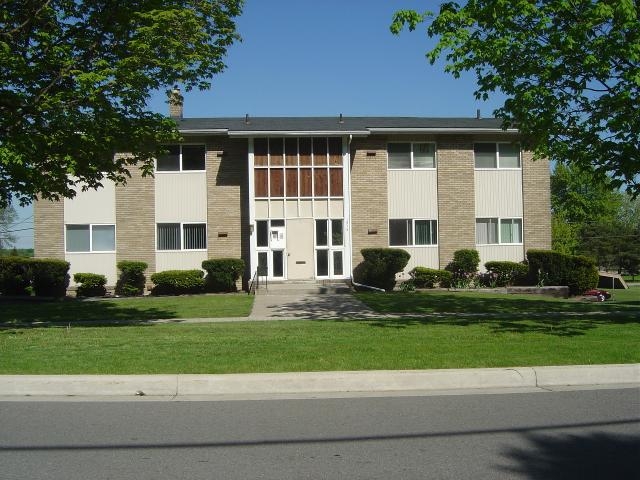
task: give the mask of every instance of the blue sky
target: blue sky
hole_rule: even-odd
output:
[[[246,0],[244,12],[236,23],[243,41],[231,47],[226,60],[227,70],[213,79],[211,90],[185,92],[184,115],[189,117],[244,116],[338,116],[396,116],[473,117],[479,107],[483,116],[489,116],[502,99],[482,103],[474,98],[475,83],[472,74],[456,80],[444,71],[444,61],[430,66],[424,54],[435,43],[426,36],[425,28],[395,36],[388,31],[394,12],[400,9],[437,10],[440,1],[394,0]],[[150,107],[153,111],[164,113],[169,112],[163,92],[152,96]],[[16,232],[18,249],[33,247],[33,231]],[[32,208],[18,208],[21,223],[18,228],[30,228]]]

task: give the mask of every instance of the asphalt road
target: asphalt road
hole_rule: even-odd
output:
[[[496,394],[290,400],[157,402],[146,399],[111,402],[32,401],[0,402],[0,479],[281,479],[546,479],[640,479],[640,389],[597,390]]]

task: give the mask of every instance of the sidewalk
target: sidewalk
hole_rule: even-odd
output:
[[[539,389],[550,390],[565,387],[589,386],[640,387],[640,364],[568,366],[400,371],[313,372],[248,374],[198,375],[0,375],[0,400],[9,400],[29,396],[58,396],[123,397],[143,396],[179,398],[186,399],[197,396],[225,398],[249,397],[255,398],[358,394],[366,395],[401,394],[441,391],[459,391],[495,389]]]

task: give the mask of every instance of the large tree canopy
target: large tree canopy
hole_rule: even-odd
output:
[[[456,77],[466,70],[475,73],[477,80],[476,99],[486,99],[495,91],[508,97],[503,106],[493,113],[503,119],[505,126],[517,126],[538,158],[545,157],[570,164],[589,166],[603,178],[607,174],[615,186],[626,186],[631,194],[640,195],[640,29],[638,0],[470,0],[463,5],[453,2],[442,3],[438,15],[407,10],[396,12],[391,31],[398,34],[406,25],[411,31],[424,21],[428,22],[427,35],[438,39],[434,48],[426,54],[432,64],[443,55],[447,61],[446,69]]]
[[[13,193],[22,204],[39,197],[54,199],[73,196],[76,183],[89,188],[99,187],[105,178],[119,182],[126,181],[129,166],[139,163],[147,173],[152,171],[153,159],[163,143],[179,139],[175,122],[149,110],[146,105],[152,93],[179,83],[187,90],[209,88],[211,77],[224,69],[223,59],[228,48],[238,37],[234,20],[241,12],[243,0],[0,0],[0,206],[7,203]],[[114,152],[127,152],[126,156],[114,158]]]

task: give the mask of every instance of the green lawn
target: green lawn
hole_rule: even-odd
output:
[[[356,296],[374,310],[383,313],[411,313],[420,314],[443,313],[486,313],[493,314],[549,313],[588,312],[598,312],[619,311],[640,314],[640,288],[634,287],[629,289],[612,291],[613,299],[603,302],[590,302],[575,298],[565,299],[558,299],[546,296],[506,294],[466,291],[451,292],[447,291],[433,291],[381,293],[369,292],[356,294]]]
[[[359,321],[290,321],[95,327],[80,326],[45,328],[21,328],[0,330],[0,374],[106,374],[215,373],[454,368],[581,364],[640,363],[640,324],[636,318],[610,320],[606,315],[586,316],[559,319],[489,318],[462,319],[445,315],[426,319],[392,319]]]
[[[152,318],[239,316],[241,311],[248,313],[253,299],[247,295],[147,298],[85,302],[71,301],[42,304],[1,303],[3,317],[16,321],[31,318],[25,309],[40,320],[71,320],[66,324],[0,329],[0,374],[98,374],[227,373],[389,369],[420,369],[623,363],[640,363],[640,289],[617,293],[615,302],[583,303],[572,300],[553,300],[542,297],[521,297],[461,292],[358,294],[359,298],[386,310],[438,314],[425,317],[386,318],[369,320],[328,320],[149,325],[143,321]],[[96,320],[88,324],[73,324],[72,318]],[[483,313],[487,315],[464,315],[463,312]],[[106,327],[102,321],[117,320]],[[443,311],[459,312],[448,316]],[[566,314],[583,311],[579,316]],[[140,319],[142,324],[129,324]]]
[[[242,293],[236,294],[179,296],[181,297],[147,297],[92,300],[68,299],[56,302],[18,301],[0,301],[3,323],[63,322],[70,323],[81,321],[112,323],[121,323],[142,322],[152,319],[243,317],[249,315],[253,304],[253,297]]]

